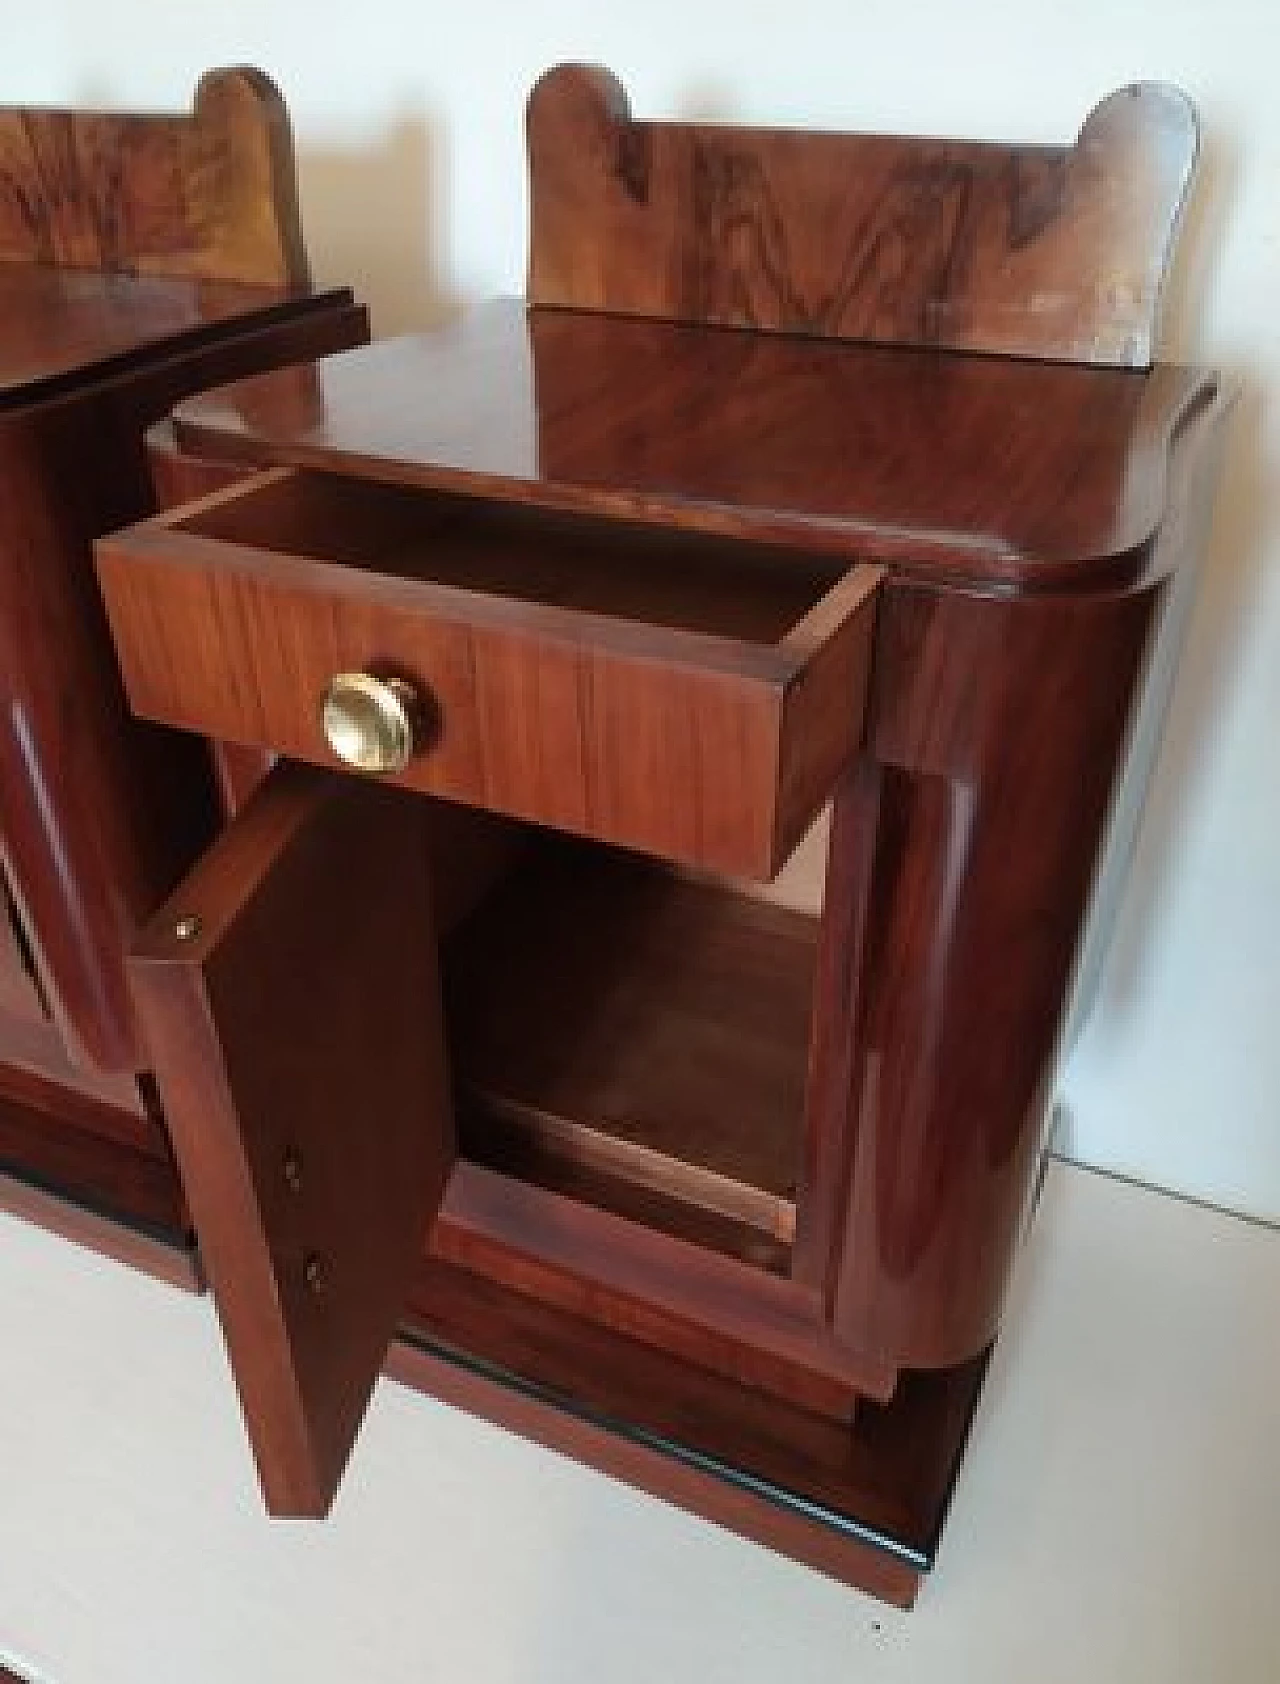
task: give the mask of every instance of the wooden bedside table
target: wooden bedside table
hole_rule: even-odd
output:
[[[159,458],[260,471],[98,544],[98,570],[131,705],[141,716],[284,757],[153,921],[135,953],[138,1000],[269,1503],[277,1513],[325,1511],[380,1365],[889,1598],[907,1603],[933,1554],[1041,1160],[1055,1049],[1096,869],[1121,786],[1131,802],[1146,769],[1126,766],[1130,725],[1145,690],[1158,705],[1207,518],[1225,408],[1212,375],[1149,362],[1156,297],[1195,153],[1195,119],[1176,91],[1135,86],[1102,103],[1070,150],[636,124],[610,77],[570,66],[542,80],[530,105],[533,228],[529,304],[496,304],[429,338],[377,345],[180,404]],[[768,905],[741,880],[769,881],[828,802],[832,817],[820,917]]]
[[[218,814],[208,759],[200,745],[129,719],[93,575],[90,540],[155,508],[141,437],[174,402],[202,386],[365,341],[368,321],[345,289],[312,290],[297,220],[287,119],[275,89],[255,71],[219,71],[202,80],[189,118],[0,110],[0,809],[0,1203],[167,1274],[191,1279],[191,1230],[141,1045],[124,954],[141,923],[211,840]]]

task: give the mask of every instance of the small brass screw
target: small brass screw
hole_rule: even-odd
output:
[[[181,942],[189,942],[195,940],[201,933],[203,926],[201,918],[197,915],[185,915],[179,917],[175,922],[173,928],[174,937]]]
[[[326,1274],[326,1269],[323,1257],[317,1253],[307,1255],[303,1267],[303,1280],[308,1290],[317,1295],[324,1289]]]

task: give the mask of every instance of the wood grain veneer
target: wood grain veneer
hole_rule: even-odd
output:
[[[639,1342],[816,1413],[849,1421],[862,1398],[887,1401],[894,1393],[899,1374],[891,1361],[869,1358],[833,1335],[821,1296],[740,1258],[704,1247],[697,1233],[687,1240],[464,1159],[456,1165],[428,1242],[428,1255],[485,1276],[517,1294],[629,1336]]]
[[[11,331],[0,333],[0,412],[83,389],[89,382],[133,369],[146,357],[170,357],[226,341],[232,334],[320,315],[349,300],[345,292],[307,293],[286,287],[163,277],[126,277],[93,271],[0,264],[0,319],[9,322]]]
[[[1165,506],[1170,449],[1214,386],[1206,371],[1158,364],[1150,373],[1054,365],[541,309],[505,299],[473,310],[445,330],[325,360],[302,401],[296,376],[265,376],[179,404],[173,420],[181,448],[223,459],[316,467],[354,479],[393,482],[786,546],[804,554],[876,562],[941,583],[1053,589],[1119,584],[1140,574]]]
[[[1178,645],[1191,594],[1178,575],[1199,566],[1229,400],[1218,399],[1176,441],[1167,506],[1143,580],[1126,590],[1001,597],[939,590],[903,581],[882,594],[867,741],[868,774],[838,791],[831,867],[863,933],[850,953],[855,991],[842,1100],[848,1167],[841,1194],[844,1228],[831,1276],[836,1324],[860,1350],[899,1353],[906,1366],[943,1366],[966,1357],[995,1335],[1008,1275],[1039,1173],[1066,1004],[1104,849],[1121,801],[1139,801],[1151,763],[1131,760],[1132,725],[1153,671]]]
[[[298,214],[290,124],[280,93],[261,71],[245,67],[212,71],[199,81],[190,116],[0,107],[0,263],[305,286],[310,278]]]
[[[88,555],[93,537],[154,507],[142,446],[143,429],[197,386],[365,339],[368,321],[346,291],[311,292],[298,222],[287,120],[277,92],[258,72],[233,70],[205,78],[190,117],[0,109],[0,663],[6,694],[0,738],[0,856],[21,962],[34,978],[35,994],[21,994],[9,946],[0,953],[0,1088],[6,1101],[4,1202],[83,1240],[190,1279],[190,1225],[145,1068],[123,954],[137,928],[213,834],[216,803],[204,751],[128,719]]]
[[[0,462],[6,494],[0,505],[0,655],[13,699],[0,730],[0,773],[6,803],[0,849],[52,1013],[75,1055],[108,1071],[142,1068],[123,952],[134,931],[213,833],[214,811],[205,758],[198,746],[153,732],[129,717],[90,562],[90,543],[101,532],[148,512],[153,505],[142,445],[144,426],[203,380],[352,342],[366,332],[365,318],[341,291],[296,318],[279,320],[272,300],[264,322],[256,321],[252,292],[242,296],[243,312],[208,343],[168,353],[162,344],[141,362],[43,401],[0,412]]]
[[[1090,112],[1073,147],[1027,146],[635,121],[621,83],[601,68],[563,64],[540,79],[528,103],[528,142],[531,187],[530,302],[576,309],[1090,363],[1146,366],[1151,362],[1157,300],[1199,143],[1194,109],[1176,87],[1140,82],[1113,93]]]
[[[46,1026],[41,1037],[15,1048],[13,1026],[0,1019],[0,1049],[6,1062],[0,1066],[0,1207],[180,1285],[196,1285],[194,1246],[190,1223],[164,1138],[142,1108],[136,1087],[93,1081],[67,1066],[54,1030]],[[11,1062],[20,1051],[30,1062],[24,1066]]]
[[[505,1292],[474,1274],[433,1262],[422,1267],[411,1290],[401,1337],[388,1360],[390,1373],[674,1502],[904,1606],[912,1603],[921,1575],[932,1564],[986,1360],[943,1374],[913,1377],[889,1407],[861,1409],[851,1425],[795,1409],[603,1327],[588,1327],[561,1312]]]
[[[716,869],[768,878],[790,854],[860,736],[879,569],[860,566],[826,581],[734,568],[717,548],[676,543],[670,561],[649,568],[646,549],[601,523],[569,536],[557,519],[506,516],[472,499],[423,500],[386,488],[367,488],[353,497],[332,477],[272,472],[102,541],[95,552],[112,632],[133,709],[144,717],[326,765],[336,764],[321,727],[319,702],[333,674],[359,669],[398,675],[413,688],[429,721],[421,752],[390,779],[402,786]],[[410,561],[401,553],[409,517],[418,525]]]
[[[543,81],[531,100],[532,307],[501,303],[433,335],[242,383],[180,406],[160,455],[261,475],[100,546],[99,566],[135,705],[157,718],[298,758],[317,758],[315,700],[332,671],[357,664],[415,681],[435,705],[434,734],[404,783],[428,817],[421,860],[438,900],[462,1145],[412,1269],[395,1369],[436,1391],[901,1601],[929,1563],[1037,1178],[1061,1021],[1096,872],[1132,761],[1130,735],[1152,672],[1164,676],[1201,552],[1227,399],[1212,373],[1150,364],[1156,305],[1195,151],[1195,122],[1182,95],[1142,84],[1102,102],[1072,148],[1023,148],[633,123],[611,78],[569,66]],[[303,1352],[270,1302],[271,1197],[220,1191],[201,1150],[242,1178],[267,1125],[224,1104],[212,1133],[185,1100],[188,1173],[207,1177],[205,1224],[222,1250],[235,1363],[255,1389],[250,1411],[268,1489],[302,1510],[328,1489],[297,1445],[338,1390],[296,1407]],[[598,848],[602,838],[710,869],[770,874],[825,799],[834,799],[818,927]],[[320,1066],[348,1080],[367,1005],[337,994],[325,1006]],[[210,1061],[230,1026],[245,1096],[277,1055],[223,1012],[200,1020]],[[330,1095],[307,1091],[293,1123],[334,1136]],[[251,797],[221,844],[235,858],[261,801],[298,769]],[[397,976],[423,917],[383,935]],[[259,757],[225,781],[233,808],[264,768]],[[183,1064],[190,1049],[161,1010],[154,1026]],[[384,919],[389,890],[378,876],[367,915]],[[548,840],[546,827],[585,833],[596,847]],[[325,905],[319,942],[342,923]]]
[[[715,887],[684,881],[627,857],[576,846],[538,850],[451,940],[444,957],[454,1077],[477,1113],[471,1136],[483,1139],[486,1113],[533,1156],[608,1175],[754,1227],[772,1239],[790,1243],[794,1230],[817,929],[816,921]]]
[[[329,1506],[399,1313],[411,1265],[440,1198],[453,1153],[424,810],[381,789],[282,766],[152,920],[134,949],[134,981],[148,1023],[150,1052],[225,1334],[268,1504],[283,1513],[321,1514]]]

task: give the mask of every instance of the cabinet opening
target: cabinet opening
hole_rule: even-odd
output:
[[[701,533],[649,530],[632,522],[493,503],[482,498],[298,471],[273,476],[185,515],[175,530],[237,546],[368,570],[392,577],[765,645],[778,644],[812,611],[847,567],[769,545],[754,545]]]
[[[527,841],[514,866],[450,934],[443,951],[446,1009],[461,1148],[474,1160],[781,1274],[790,1270],[801,1162],[818,921],[809,913],[740,893],[723,882],[695,880],[618,850],[539,835]]]

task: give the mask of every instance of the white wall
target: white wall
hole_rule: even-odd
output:
[[[521,109],[525,91],[542,68],[567,56],[605,61],[625,79],[638,112],[1060,141],[1108,88],[1137,76],[1177,80],[1199,103],[1206,130],[1205,167],[1169,336],[1179,352],[1209,357],[1245,379],[1210,569],[1194,621],[1132,880],[1098,1003],[1065,1077],[1068,1145],[1082,1157],[1280,1221],[1280,792],[1275,741],[1280,724],[1280,532],[1273,505],[1274,397],[1280,390],[1280,104],[1274,78],[1279,35],[1268,0],[968,0],[845,0],[651,0],[641,7],[559,0],[443,8],[402,0],[324,6],[313,0],[221,0],[212,4],[71,0],[37,6],[6,0],[12,11],[0,91],[7,100],[180,105],[202,67],[254,61],[277,76],[295,113],[309,241],[321,276],[354,282],[387,332],[424,320],[456,300],[520,287],[525,233]]]

